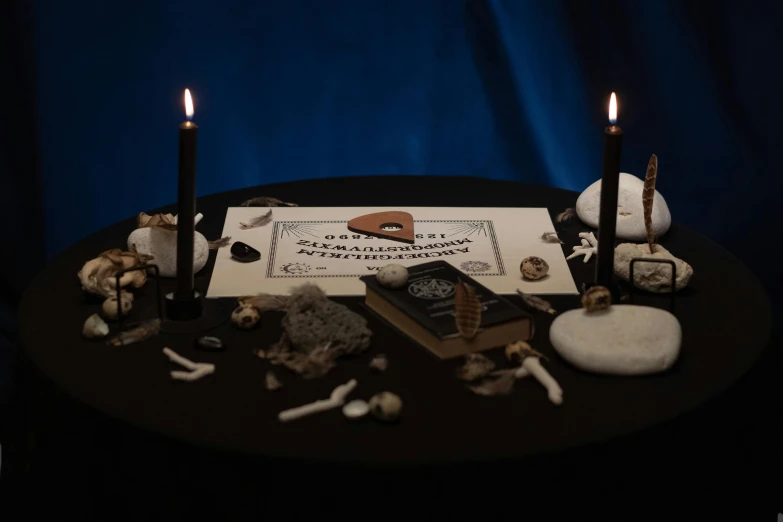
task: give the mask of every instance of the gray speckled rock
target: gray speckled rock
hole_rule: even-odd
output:
[[[147,228],[139,228],[133,231],[128,238],[128,247],[129,251],[135,243],[138,253],[155,256],[149,263],[158,265],[161,275],[165,277],[176,277],[176,241],[177,231],[153,227]],[[196,231],[194,235],[194,273],[199,272],[206,264],[209,254],[208,242],[204,236]]]
[[[299,351],[308,353],[317,347],[331,342],[329,349],[341,354],[359,354],[369,347],[372,333],[369,329],[365,318],[344,306],[329,299],[317,285],[306,283],[293,289],[288,301],[287,312],[282,321],[282,325],[290,342]]]
[[[693,273],[693,268],[686,262],[674,256],[670,252],[660,245],[654,245],[654,252],[651,256],[648,244],[642,244],[622,243],[615,248],[614,267],[614,273],[620,278],[626,281],[630,281],[630,261],[635,258],[646,258],[669,259],[675,262],[676,270],[676,289],[680,290],[687,285]],[[671,291],[671,268],[669,264],[636,262],[634,266],[634,285],[641,289],[656,293],[667,293]]]
[[[379,284],[384,287],[392,289],[398,289],[405,285],[408,279],[408,271],[406,267],[398,264],[388,264],[379,270],[376,277]]]
[[[644,223],[642,200],[643,181],[635,176],[627,173],[620,173],[618,197],[618,211],[616,229],[616,236],[621,239],[641,241],[646,240],[646,229]],[[601,179],[586,188],[579,197],[576,204],[576,212],[581,221],[594,228],[598,228],[600,203]],[[652,217],[653,230],[657,238],[661,236],[669,230],[671,223],[671,215],[667,205],[662,195],[656,190],[653,206]]]
[[[627,375],[641,375],[661,372],[671,367],[678,357],[681,343],[681,328],[677,318],[667,311],[651,307],[628,305],[613,305],[604,312],[588,313],[583,309],[570,310],[557,317],[550,328],[550,341],[557,352],[565,359],[576,367],[593,373]]]

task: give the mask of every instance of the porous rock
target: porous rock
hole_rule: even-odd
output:
[[[671,367],[678,357],[681,343],[681,327],[675,316],[665,310],[651,307],[630,305],[614,305],[608,309],[595,313],[589,313],[584,309],[573,309],[557,317],[550,328],[550,341],[557,352],[566,360],[580,369],[601,374],[634,375],[651,374],[661,372]]]
[[[342,354],[359,354],[369,347],[372,332],[368,329],[366,319],[344,306],[329,299],[320,287],[314,284],[306,283],[293,289],[288,301],[287,312],[282,321],[282,325],[289,341],[297,350],[307,353],[330,342],[329,350]]]
[[[693,268],[686,262],[676,257],[659,244],[654,245],[654,252],[650,254],[649,244],[622,243],[615,248],[614,265],[614,273],[620,278],[626,281],[630,281],[630,263],[633,258],[641,258],[668,259],[674,261],[676,269],[676,290],[686,287],[693,273]],[[667,293],[671,291],[671,265],[662,263],[646,263],[641,261],[634,263],[634,285],[639,288],[653,293]]]
[[[157,264],[161,276],[168,277],[176,277],[177,237],[177,231],[156,227],[147,227],[134,230],[128,238],[128,248],[135,244],[138,253],[155,256],[151,263]],[[209,254],[209,247],[208,242],[204,236],[196,231],[194,235],[194,273],[199,272],[206,264]]]
[[[642,195],[644,182],[632,174],[620,173],[618,193],[618,202],[616,232],[616,237],[622,239],[643,241],[647,238],[643,212]],[[601,180],[598,180],[583,191],[577,200],[576,207],[577,214],[581,221],[594,228],[598,228],[600,204]],[[653,201],[652,220],[652,228],[656,237],[660,237],[669,230],[671,223],[671,215],[665,200],[657,190]]]

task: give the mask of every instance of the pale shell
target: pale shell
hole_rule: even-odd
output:
[[[97,314],[93,314],[88,317],[83,326],[83,334],[85,338],[92,339],[96,339],[104,337],[109,334],[109,325]]]
[[[357,419],[361,418],[365,416],[369,413],[370,409],[369,405],[366,401],[360,400],[353,400],[344,405],[342,409],[344,416],[350,419]]]
[[[249,330],[254,328],[259,323],[261,316],[259,310],[252,306],[248,305],[241,305],[232,312],[231,319],[232,323],[240,329]]]
[[[402,407],[402,400],[396,394],[389,392],[382,392],[373,396],[369,403],[370,412],[378,419],[387,422],[392,422],[398,419],[401,413]]]

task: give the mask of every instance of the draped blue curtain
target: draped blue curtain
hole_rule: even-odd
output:
[[[6,244],[24,246],[25,255],[6,257],[2,283],[3,301],[12,307],[29,277],[48,257],[105,225],[176,200],[176,126],[183,120],[182,91],[192,89],[200,131],[198,194],[303,178],[380,174],[457,174],[516,180],[581,190],[600,176],[602,135],[610,91],[617,91],[625,136],[622,170],[641,175],[652,152],[660,161],[659,188],[669,203],[674,219],[698,229],[736,252],[766,283],[772,293],[781,288],[777,261],[769,250],[775,243],[783,185],[775,155],[780,145],[783,84],[779,70],[783,1],[729,1],[401,0],[352,1],[144,0],[129,2],[39,0],[33,3],[16,0],[3,3],[3,93],[0,216],[7,227]],[[40,194],[45,209],[43,223],[38,223]]]

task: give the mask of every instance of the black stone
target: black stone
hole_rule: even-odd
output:
[[[244,243],[236,241],[232,244],[231,249],[232,258],[242,262],[251,262],[259,260],[261,257],[261,253],[257,250]]]
[[[195,348],[204,351],[220,351],[225,350],[225,346],[222,341],[222,340],[216,337],[208,336],[204,336],[198,338],[195,343]]]

